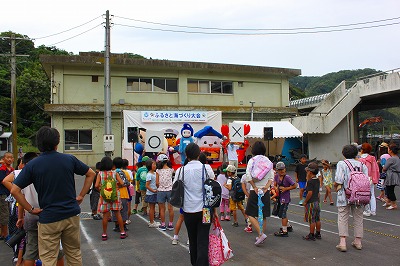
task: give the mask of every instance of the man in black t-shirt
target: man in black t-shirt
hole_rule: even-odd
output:
[[[79,205],[89,190],[95,176],[95,172],[74,156],[69,154],[58,153],[57,150],[60,140],[60,133],[54,128],[43,126],[37,133],[36,137],[38,148],[41,152],[40,156],[30,161],[22,170],[17,179],[16,178],[11,189],[11,193],[22,207],[31,214],[35,215],[39,215],[38,234],[39,257],[42,261],[43,265],[56,265],[61,240],[66,260],[66,265],[82,265],[80,233],[80,219],[78,215],[81,211]],[[40,208],[34,208],[31,204],[27,202],[20,190],[33,183],[37,191]],[[84,184],[78,196],[75,187],[75,175],[85,176]]]
[[[310,223],[310,233],[302,238],[305,240],[311,240],[315,241],[315,239],[321,239],[321,233],[320,235],[321,227],[320,216],[319,195],[319,191],[320,183],[318,177],[316,176],[320,170],[316,162],[310,162],[305,169],[307,173],[307,189],[306,187],[307,194],[303,204],[305,212],[305,221]],[[316,228],[316,233],[314,233]]]

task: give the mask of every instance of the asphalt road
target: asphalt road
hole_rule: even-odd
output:
[[[322,240],[306,241],[301,238],[309,232],[309,227],[303,220],[303,207],[297,205],[298,199],[298,190],[292,190],[292,203],[289,207],[288,217],[295,230],[286,238],[275,237],[273,233],[278,230],[281,224],[279,219],[272,216],[267,219],[267,232],[268,238],[260,248],[254,245],[256,233],[244,233],[244,217],[238,212],[239,227],[232,227],[230,222],[225,221],[221,222],[235,255],[226,265],[359,265],[400,265],[400,210],[386,211],[379,201],[376,215],[364,219],[364,230],[363,249],[359,251],[351,247],[351,236],[347,242],[348,251],[344,253],[337,251],[335,247],[338,242],[337,225],[337,207],[322,203]],[[110,222],[108,230],[109,236],[108,241],[101,241],[101,221],[92,220],[89,213],[89,197],[82,203],[81,230],[83,265],[190,265],[188,249],[186,245],[187,236],[184,224],[180,233],[180,245],[173,246],[171,242],[173,231],[161,231],[157,229],[147,227],[147,218],[136,214],[131,217],[132,222],[129,226],[128,237],[123,240],[119,239],[119,234],[112,231],[113,226]],[[11,265],[12,250],[4,244],[0,242],[0,265]],[[77,188],[81,188],[83,181],[83,177],[76,177]],[[180,213],[176,208],[175,213],[175,221]],[[400,197],[400,189],[396,187],[396,192]]]

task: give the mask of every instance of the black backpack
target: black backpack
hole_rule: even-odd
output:
[[[123,186],[128,187],[130,186],[130,183],[125,174],[121,169],[116,169],[116,171],[120,176],[124,184]]]
[[[232,179],[232,183],[231,196],[233,201],[243,201],[245,198],[245,194],[243,190],[241,180],[238,178],[234,179]]]

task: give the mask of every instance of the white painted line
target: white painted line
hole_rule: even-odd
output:
[[[399,224],[395,224],[387,222],[376,220],[372,220],[374,219],[364,217],[364,220],[370,221],[372,222],[384,224],[393,226],[400,227],[400,225]],[[337,215],[339,213],[335,212],[321,209],[321,212],[324,212],[333,214]],[[296,207],[303,208],[305,207],[294,204],[290,204],[290,206],[294,206]],[[350,217],[353,217],[351,214]]]
[[[299,225],[306,227],[309,227],[309,224],[305,224],[298,222],[292,221],[294,220],[289,220],[290,225],[291,223]],[[332,234],[339,235],[337,234],[339,233],[335,232],[321,228],[321,231],[327,232]],[[275,216],[270,216],[270,218],[273,218],[281,220],[280,219],[280,218]]]
[[[151,228],[148,230],[155,229],[157,230],[172,241],[173,239],[173,237],[172,237],[164,231],[158,228]],[[142,216],[138,214],[136,214],[137,218],[138,216],[139,218],[147,223],[148,223],[151,222]],[[182,247],[189,251],[189,247],[187,245],[183,244],[179,241],[178,244]]]
[[[87,242],[89,245],[91,249],[94,253],[95,256],[97,260],[97,265],[101,266],[105,266],[105,263],[99,252],[95,247],[93,244],[93,242],[92,238],[88,235],[87,231],[82,222],[80,222],[80,226],[82,230],[81,231],[85,238],[86,238]]]

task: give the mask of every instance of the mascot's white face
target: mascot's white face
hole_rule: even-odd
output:
[[[186,138],[190,137],[191,135],[191,131],[186,129],[184,130],[182,130],[182,136]]]
[[[216,136],[203,136],[198,142],[197,144],[201,147],[214,148],[220,148],[221,146],[221,139]]]

